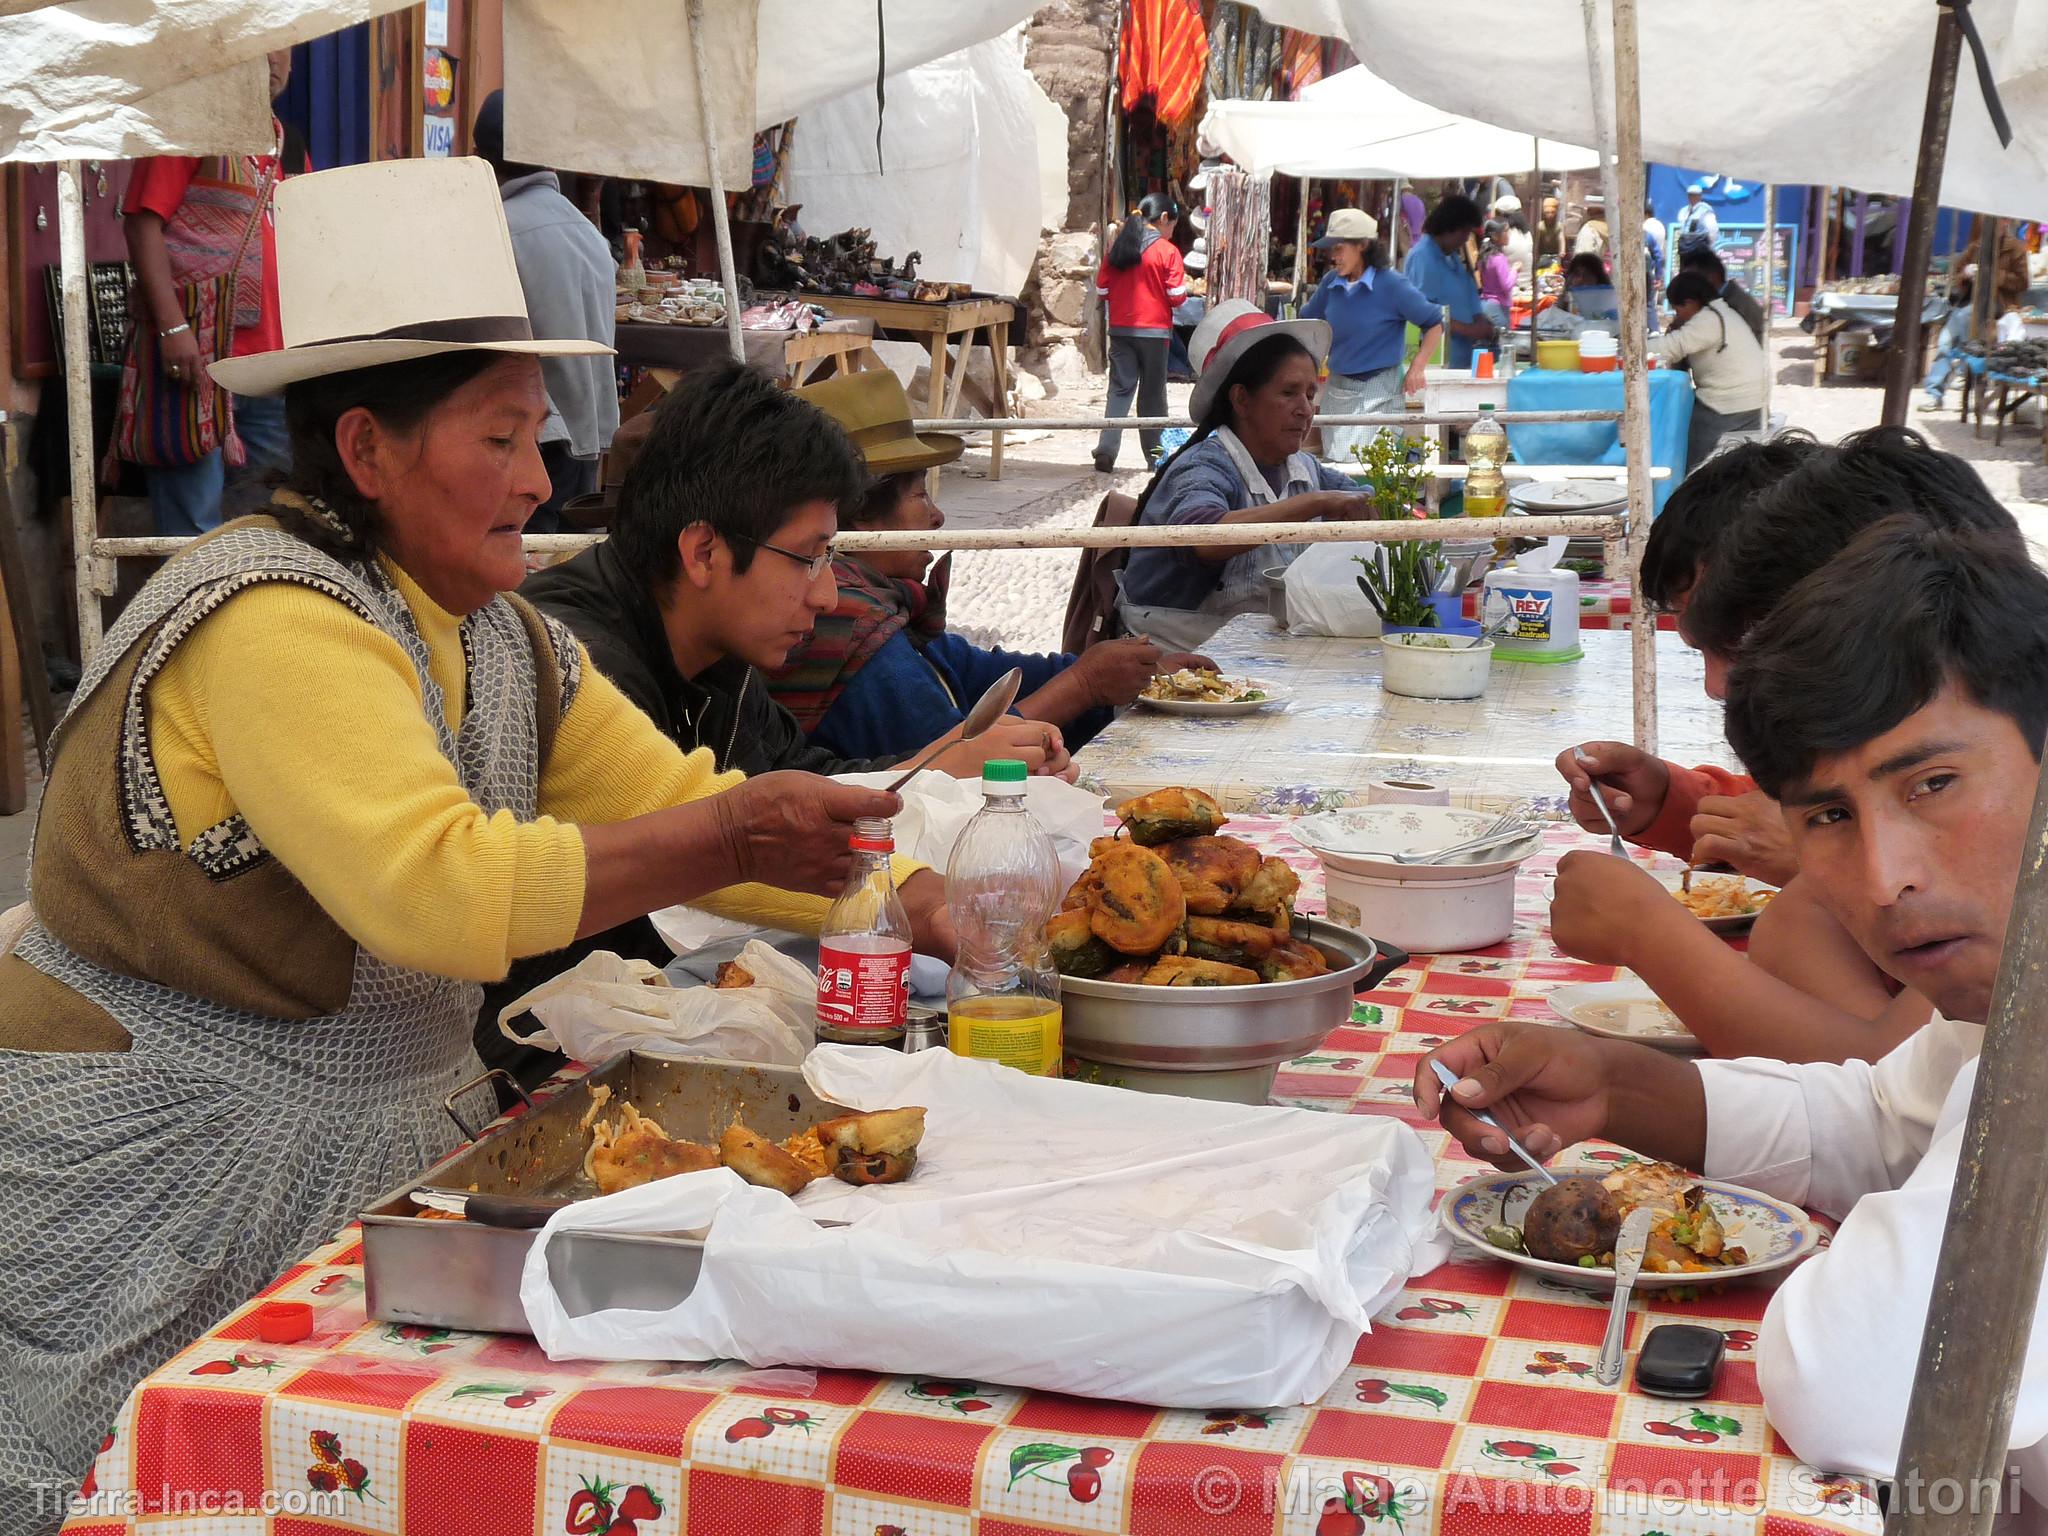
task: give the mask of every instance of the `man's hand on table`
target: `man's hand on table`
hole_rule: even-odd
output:
[[[1596,777],[1622,836],[1632,838],[1647,829],[1661,812],[1670,783],[1667,763],[1628,744],[1610,741],[1591,741],[1558,754],[1556,767],[1571,789],[1569,807],[1576,822],[1586,830],[1605,835],[1609,828],[1591,797],[1591,782]],[[1589,761],[1581,765],[1573,754],[1581,751]]]
[[[1798,865],[1778,802],[1757,790],[1738,796],[1702,796],[1689,826],[1695,841],[1692,856],[1694,864],[1726,864],[1747,877],[1782,887],[1798,873]]]
[[[1565,954],[1590,963],[1634,968],[1645,944],[1658,944],[1660,925],[1696,925],[1696,920],[1641,866],[1605,852],[1575,850],[1564,855],[1558,866],[1550,913],[1551,940]]]
[[[1487,1109],[1534,1157],[1545,1160],[1576,1143],[1602,1136],[1643,1154],[1698,1171],[1705,1158],[1706,1098],[1699,1072],[1690,1062],[1642,1045],[1594,1039],[1570,1028],[1502,1022],[1482,1025],[1443,1045],[1417,1066],[1413,1090],[1418,1107],[1435,1118],[1472,1155],[1510,1172],[1523,1168],[1498,1131],[1479,1122],[1470,1111]],[[1454,1089],[1443,1090],[1428,1062],[1439,1059],[1460,1078]]]

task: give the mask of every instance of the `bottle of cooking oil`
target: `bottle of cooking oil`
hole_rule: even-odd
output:
[[[1062,1068],[1060,991],[1044,934],[1058,897],[1059,865],[1051,838],[1025,807],[1026,767],[1021,761],[993,759],[983,766],[984,807],[965,826],[952,851],[947,877],[948,905],[960,944],[948,985],[948,1044],[958,1054],[997,1061],[1034,1075],[1057,1076]]]
[[[1505,433],[1493,416],[1491,402],[1478,406],[1479,418],[1463,437],[1462,454],[1468,469],[1463,498],[1466,516],[1498,516],[1503,512],[1505,503],[1505,482],[1502,469],[1507,457],[1508,446]]]

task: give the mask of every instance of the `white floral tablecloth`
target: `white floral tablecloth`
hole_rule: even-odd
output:
[[[1471,701],[1417,700],[1387,694],[1380,685],[1378,640],[1297,638],[1281,631],[1262,613],[1233,618],[1203,649],[1227,675],[1249,675],[1292,691],[1285,705],[1230,720],[1170,716],[1139,705],[1127,711],[1076,755],[1084,785],[1117,799],[1172,784],[1205,789],[1231,811],[1293,813],[1367,803],[1368,786],[1391,778],[1447,786],[1453,805],[1496,810],[1519,806],[1562,817],[1564,793],[1553,759],[1572,743],[1590,739],[1632,740],[1629,631],[1582,631],[1583,660],[1564,664],[1494,663],[1486,695]],[[1702,661],[1674,633],[1658,631],[1660,753],[1683,763],[1733,764],[1721,727],[1721,706],[1704,695]]]

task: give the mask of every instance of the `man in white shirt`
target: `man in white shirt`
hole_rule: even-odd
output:
[[[1687,185],[1687,206],[1680,210],[1673,222],[1670,231],[1674,246],[1674,255],[1683,255],[1695,249],[1714,249],[1718,239],[1718,218],[1712,207],[1704,200],[1705,184],[1697,181]]]
[[[1512,1167],[1501,1139],[1468,1112],[1486,1106],[1539,1158],[1594,1135],[1842,1218],[1832,1245],[1790,1275],[1768,1306],[1757,1349],[1758,1380],[1772,1424],[1801,1458],[1825,1469],[1893,1476],[1950,1194],[2048,722],[2048,576],[1978,536],[1890,518],[1798,585],[1751,636],[1729,683],[1728,736],[1764,791],[1781,801],[1802,874],[1875,961],[1937,1006],[1935,1019],[1878,1063],[1792,1065],[1764,1059],[1691,1062],[1644,1048],[1539,1026],[1485,1025],[1434,1053],[1462,1077],[1446,1097],[1425,1064],[1417,1074],[1416,1099],[1476,1154]],[[2035,1328],[2012,1430],[2013,1458],[2033,1502],[2048,1494],[2048,1329]]]

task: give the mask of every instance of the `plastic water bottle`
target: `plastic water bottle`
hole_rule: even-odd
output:
[[[1021,761],[996,759],[984,763],[984,807],[965,825],[952,851],[947,878],[948,904],[959,941],[958,957],[948,981],[949,1045],[958,1054],[997,1061],[1035,1075],[1057,1076],[1062,1070],[1060,989],[1044,935],[1059,895],[1059,864],[1051,838],[1024,806],[1026,767]]]
[[[1462,451],[1468,470],[1463,499],[1466,516],[1500,516],[1505,500],[1505,481],[1502,469],[1508,452],[1506,434],[1492,416],[1492,403],[1483,403],[1478,406],[1479,418],[1463,437]]]
[[[894,883],[891,861],[894,850],[892,827],[885,818],[858,819],[850,845],[855,859],[845,886],[832,905],[821,928],[816,1014],[818,1039],[837,1043],[890,1044],[903,1038],[908,1007],[911,927]]]

